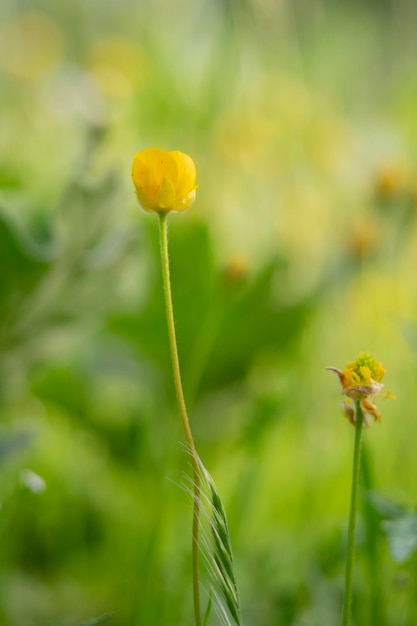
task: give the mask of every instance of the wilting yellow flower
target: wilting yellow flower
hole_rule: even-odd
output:
[[[345,416],[352,424],[356,424],[356,417],[355,406],[351,400],[359,401],[364,415],[364,427],[368,426],[368,416],[373,416],[376,422],[380,422],[381,416],[375,404],[371,401],[375,395],[379,393],[383,387],[382,380],[386,372],[383,364],[376,360],[374,356],[368,353],[361,352],[355,360],[348,363],[343,371],[335,367],[327,367],[326,369],[335,372],[339,378],[342,388],[343,395],[347,396],[346,400],[342,403],[342,409]],[[387,394],[387,397],[392,396],[392,394]]]
[[[149,148],[136,153],[132,165],[132,178],[139,202],[146,211],[154,211],[162,213],[170,211],[183,211],[193,204],[196,194],[196,170],[195,165],[191,157],[179,151],[173,151],[167,152],[158,148]]]

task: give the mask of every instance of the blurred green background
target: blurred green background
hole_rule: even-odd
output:
[[[417,306],[417,71],[416,4],[410,0],[335,1],[327,0],[139,0],[99,1],[3,0],[0,9],[0,624],[6,626],[74,626],[108,613],[111,626],[183,626],[192,624],[190,539],[191,503],[181,486],[189,469],[172,383],[161,289],[156,218],[138,208],[129,175],[134,152],[150,146],[187,151],[197,164],[199,190],[192,210],[170,218],[173,293],[185,389],[197,446],[222,495],[228,515],[246,626],[329,626],[340,622],[353,430],[341,415],[339,382],[324,366],[342,366],[363,350],[371,351],[387,366],[386,388],[397,395],[396,401],[379,400],[383,423],[366,431],[354,593],[354,625],[413,626],[417,623],[416,404]]]

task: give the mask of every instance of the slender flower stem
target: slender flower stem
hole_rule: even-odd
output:
[[[350,508],[348,533],[347,554],[345,577],[344,597],[342,619],[342,626],[349,626],[350,622],[352,598],[352,578],[354,558],[357,505],[357,496],[359,480],[361,446],[364,416],[360,404],[360,400],[355,402],[356,406],[356,416],[353,463],[352,480]]]
[[[187,443],[191,453],[194,485],[192,557],[193,569],[193,589],[195,622],[196,626],[202,626],[201,615],[199,571],[199,528],[200,506],[200,477],[199,460],[189,422],[182,385],[176,337],[173,309],[171,288],[168,244],[167,213],[160,213],[160,246],[165,305],[170,349],[175,390]]]

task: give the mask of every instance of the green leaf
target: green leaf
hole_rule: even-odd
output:
[[[11,455],[28,446],[32,439],[32,434],[28,432],[24,432],[12,435],[0,440],[0,463],[5,458]]]
[[[20,303],[34,288],[49,266],[48,255],[48,250],[37,245],[35,241],[13,220],[7,215],[0,212],[0,301],[1,305],[0,318],[13,312]]]
[[[88,382],[86,372],[77,370],[74,366],[56,364],[56,365],[46,368],[35,377],[32,387],[34,394],[44,402],[51,403],[61,407],[69,413],[84,416],[86,412],[87,402],[87,386]]]
[[[200,390],[210,390],[236,382],[246,375],[254,361],[260,353],[285,353],[299,336],[312,309],[312,302],[303,300],[295,303],[287,303],[282,300],[283,290],[276,289],[276,285],[287,272],[288,268],[281,259],[276,258],[237,290],[233,289],[219,297],[214,305],[220,310],[217,332],[214,336],[210,353],[201,376]]]
[[[407,512],[404,506],[388,498],[373,490],[366,491],[365,497],[368,502],[376,513],[379,515],[380,519],[389,520],[403,516]]]
[[[381,526],[386,533],[391,554],[395,561],[401,563],[410,557],[415,551],[417,547],[417,513],[413,512],[396,519],[384,521]]]

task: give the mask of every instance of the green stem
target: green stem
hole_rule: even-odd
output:
[[[347,554],[345,577],[344,597],[342,619],[342,626],[349,626],[350,622],[352,598],[352,578],[354,558],[357,509],[357,496],[359,481],[361,445],[364,416],[360,404],[360,400],[355,402],[356,406],[356,416],[353,463],[351,495],[349,521],[348,533]]]
[[[202,626],[201,615],[199,571],[199,528],[200,506],[200,477],[199,460],[189,422],[182,385],[176,337],[173,309],[171,288],[168,244],[167,213],[160,213],[160,245],[163,282],[167,323],[175,391],[187,442],[191,454],[194,483],[194,491],[192,541],[193,588],[195,622],[196,626]]]

